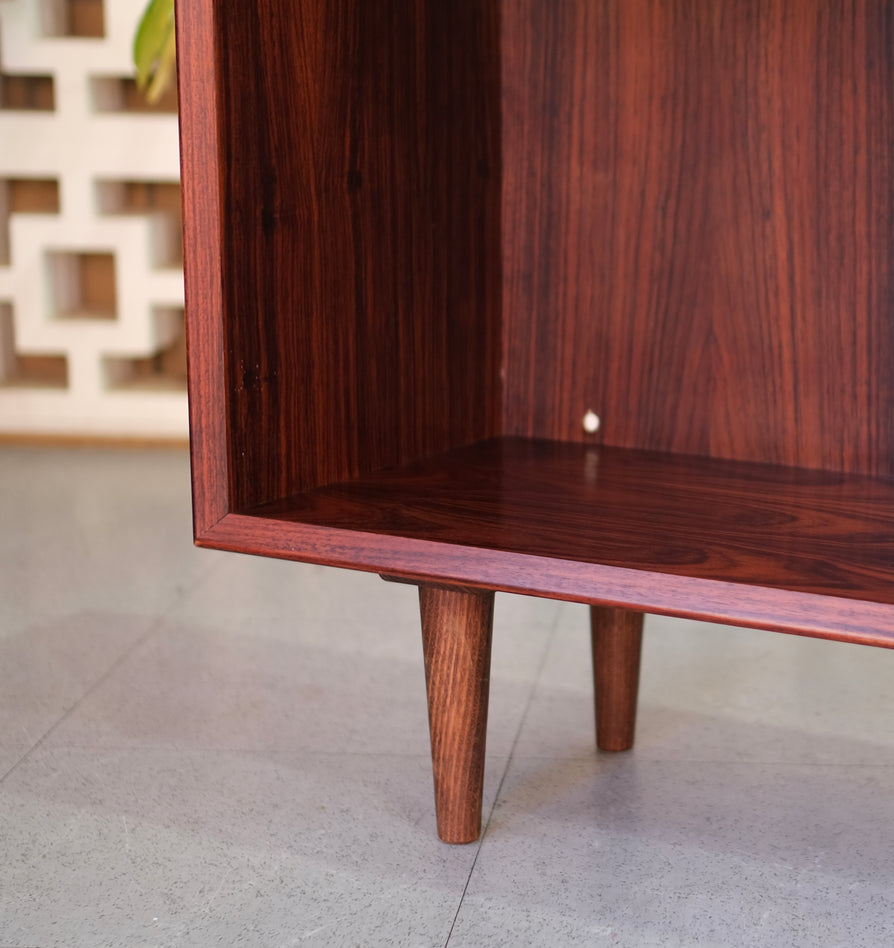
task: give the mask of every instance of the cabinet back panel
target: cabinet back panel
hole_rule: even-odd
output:
[[[219,123],[222,176],[222,274],[231,510],[488,437],[499,427],[500,181],[498,16],[494,4],[468,0],[447,4],[423,0],[304,0],[296,4],[260,1],[217,6]]]
[[[894,474],[894,238],[894,36],[892,3],[873,0],[506,0],[502,6],[503,156],[504,432],[582,441],[581,418],[591,408],[603,421],[597,440],[616,445],[874,474]]]

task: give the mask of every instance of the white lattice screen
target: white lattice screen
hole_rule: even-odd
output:
[[[145,0],[0,0],[0,432],[141,437],[182,437],[187,431],[179,205],[177,124],[173,92],[159,107],[149,108],[133,85],[131,59],[133,33]]]

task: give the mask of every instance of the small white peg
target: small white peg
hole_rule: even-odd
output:
[[[583,428],[585,432],[591,434],[598,431],[601,423],[599,417],[592,410],[588,410],[583,418]]]

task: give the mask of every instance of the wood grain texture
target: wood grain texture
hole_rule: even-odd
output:
[[[252,514],[266,517],[520,553],[803,592],[894,604],[894,480],[691,457],[521,439],[497,439],[253,509]]]
[[[647,612],[894,649],[894,608],[893,604],[765,587],[586,562],[446,543],[439,540],[383,534],[240,514],[230,514],[196,539],[199,546],[364,570],[420,582],[435,582],[627,608]]]
[[[591,408],[603,421],[597,440],[607,444],[865,473],[894,474],[894,269],[894,4],[877,0],[567,0],[506,0],[502,18],[504,202],[504,433],[584,441],[580,418]]]
[[[613,752],[630,750],[634,743],[644,614],[628,610],[592,605],[590,611],[597,749]]]
[[[870,644],[894,646],[894,481],[742,463],[518,439],[502,439],[227,517],[198,540],[204,545],[375,571],[395,576],[506,590]]]
[[[227,409],[229,397],[224,367],[220,246],[223,224],[220,197],[214,13],[213,0],[178,0],[176,7],[184,257],[184,276],[187,319],[190,429],[194,532],[199,537],[216,523],[229,511]]]
[[[499,423],[499,53],[496,3],[467,0],[447,4],[425,0],[311,0],[290,4],[257,1],[216,7],[216,28],[223,228],[219,253],[223,270],[230,488],[234,506],[270,499],[495,434]]]
[[[418,580],[503,589],[876,644],[894,645],[892,481],[894,474],[894,245],[894,3],[881,0],[566,0],[347,0],[343,3],[199,0],[179,7],[185,243],[196,535],[202,545],[367,569]],[[512,438],[465,447],[499,433],[578,441],[586,408],[601,415],[603,428],[587,447]]]
[[[494,598],[494,593],[422,585],[419,591],[429,715],[438,834],[445,843],[469,843],[480,835]]]

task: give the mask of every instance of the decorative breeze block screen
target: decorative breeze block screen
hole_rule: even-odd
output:
[[[176,97],[173,89],[158,106],[149,107],[132,82],[131,47],[143,0],[0,0],[0,433],[155,438],[187,436]]]

